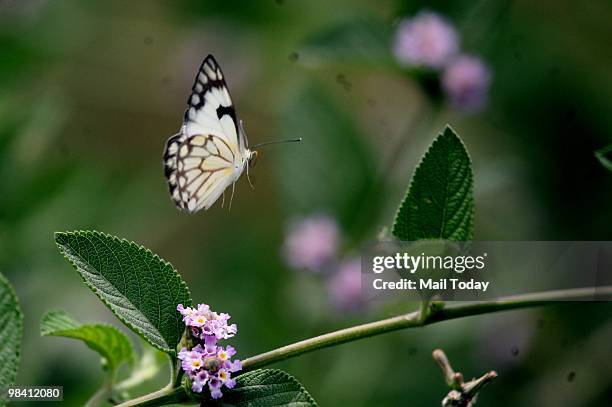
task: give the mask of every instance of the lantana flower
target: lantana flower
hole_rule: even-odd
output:
[[[328,281],[328,288],[333,305],[338,309],[344,311],[356,311],[362,308],[365,303],[361,282],[361,261],[359,257],[353,257],[345,260],[340,264],[335,272]]]
[[[284,245],[284,254],[286,259],[290,266],[297,269],[307,269],[313,271],[319,271],[335,257],[339,243],[339,229],[337,224],[333,218],[325,215],[314,215],[295,222],[290,226]]]
[[[486,103],[488,90],[491,76],[489,69],[478,57],[466,55],[461,55],[453,60],[446,68],[443,74],[442,81],[442,86],[451,105],[462,110],[470,112],[482,109]]]
[[[436,69],[442,68],[450,58],[458,52],[459,46],[458,36],[453,26],[438,14],[428,11],[423,11],[412,18],[403,19],[400,23],[397,32],[393,51],[396,57],[402,64],[412,66],[421,66]]]
[[[181,303],[176,307],[183,317],[184,322],[195,344],[191,349],[182,348],[178,355],[183,370],[191,381],[192,392],[201,393],[207,385],[213,400],[222,397],[222,387],[233,388],[236,383],[230,374],[242,370],[242,364],[240,360],[231,360],[237,351],[230,345],[224,346],[218,345],[218,340],[232,338],[237,332],[237,324],[228,324],[230,314],[213,312],[207,304],[200,304],[196,307],[185,307]]]
[[[393,46],[393,52],[397,61],[403,66],[425,68],[436,72],[438,83],[445,96],[447,103],[452,107],[467,113],[474,113],[480,111],[486,106],[491,77],[490,68],[478,57],[461,53],[459,35],[453,25],[441,15],[431,11],[424,10],[411,17],[402,19],[398,25]]]

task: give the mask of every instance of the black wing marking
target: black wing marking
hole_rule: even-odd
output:
[[[189,136],[199,133],[198,129],[202,128],[225,133],[230,140],[235,137],[236,146],[246,146],[240,128],[238,117],[222,72],[213,55],[208,55],[203,61],[199,69],[192,87],[192,92],[187,101],[188,107],[184,115],[184,120]],[[226,114],[231,120],[233,125],[231,129],[225,128],[221,122]]]

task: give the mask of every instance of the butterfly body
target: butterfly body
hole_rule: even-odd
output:
[[[199,70],[188,101],[188,105],[180,131],[167,141],[164,156],[164,167],[171,197],[177,207],[184,212],[191,213],[210,208],[230,185],[234,184],[248,167],[250,161],[256,156],[256,152],[249,149],[246,135],[238,118],[222,73],[213,56],[209,55],[204,60]]]

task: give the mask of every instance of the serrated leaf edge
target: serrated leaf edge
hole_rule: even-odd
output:
[[[403,199],[395,213],[393,219],[393,223],[391,231],[392,236],[397,239],[396,230],[397,218],[404,208],[408,203],[408,196],[414,182],[416,173],[426,159],[431,155],[431,151],[438,142],[443,137],[450,131],[450,134],[459,141],[468,159],[470,173],[470,177],[472,180],[468,193],[473,196],[473,177],[472,160],[466,145],[456,131],[448,123],[440,134],[436,138],[431,144],[421,158],[418,165],[413,172],[410,182]],[[475,207],[473,204],[469,214],[469,220],[472,225],[475,217]],[[473,232],[471,229],[467,240],[471,240],[473,236]],[[437,238],[424,238],[419,240],[438,240],[441,238]]]
[[[256,369],[258,370],[249,371],[236,376],[236,380],[242,376],[248,374],[268,375],[271,374],[279,374],[288,379],[292,383],[297,385],[300,393],[304,394],[307,398],[309,403],[312,403],[313,406],[318,406],[315,400],[299,381],[292,375],[282,370],[278,369]],[[244,388],[255,387],[253,386],[245,386],[240,388]]]
[[[612,144],[610,145],[609,145],[594,151],[595,156],[602,166],[608,170],[612,171],[612,160],[605,156],[612,151]]]
[[[140,329],[130,326],[132,325],[120,315],[114,311],[110,304],[99,294],[98,289],[87,281],[79,271],[77,266],[68,256],[64,249],[58,241],[58,237],[63,236],[67,236],[71,234],[78,235],[83,237],[88,234],[103,236],[119,243],[125,243],[137,249],[151,254],[153,258],[158,260],[163,264],[169,266],[179,276],[179,282],[187,291],[189,298],[189,304],[182,304],[187,306],[192,304],[191,293],[186,283],[180,276],[178,272],[171,263],[165,260],[149,249],[132,241],[102,232],[95,230],[76,230],[78,231],[60,232],[54,232],[54,240],[60,252],[63,256],[72,266],[76,270],[86,286],[91,289],[94,293],[120,321],[149,344],[163,352],[171,354],[176,354],[176,349],[165,348],[156,344],[151,342]],[[137,309],[132,302],[128,300],[129,303]],[[145,317],[152,327],[154,325]],[[163,338],[160,332],[159,336]]]

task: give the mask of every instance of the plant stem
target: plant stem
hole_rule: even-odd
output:
[[[167,388],[172,388],[180,386],[180,378],[182,378],[182,370],[178,364],[178,358],[173,355],[169,355],[169,361],[170,379]]]
[[[85,407],[96,407],[103,404],[112,394],[113,390],[113,386],[115,379],[115,370],[110,370],[103,384],[98,391],[95,392],[85,404]]]
[[[110,387],[106,384],[103,386],[91,396],[91,398],[85,403],[85,407],[96,407],[103,404],[106,399],[110,396]]]
[[[612,296],[612,286],[606,286],[542,292],[513,296],[496,300],[471,303],[445,308],[440,308],[440,303],[436,303],[437,307],[426,307],[414,312],[393,317],[340,330],[305,340],[270,351],[247,359],[243,361],[243,371],[251,370],[319,349],[337,345],[401,329],[419,327],[453,319],[515,309],[546,305],[557,304],[561,301],[579,301]],[[158,406],[168,404],[185,402],[191,400],[183,387],[174,387],[170,385],[157,391],[120,404],[116,407],[143,406]],[[421,313],[424,309],[425,314],[424,319]]]
[[[243,371],[251,370],[316,350],[349,342],[393,331],[402,329],[419,327],[448,320],[477,315],[521,308],[540,306],[550,304],[557,304],[561,301],[576,301],[592,299],[596,296],[600,297],[612,295],[612,286],[607,286],[540,292],[513,296],[496,300],[471,303],[435,310],[421,319],[421,311],[417,311],[336,331],[278,348],[249,358],[243,361]]]
[[[159,390],[125,402],[118,405],[115,407],[142,406],[158,406],[185,402],[189,400],[189,398],[183,387],[179,387],[175,388],[164,388]]]

